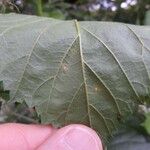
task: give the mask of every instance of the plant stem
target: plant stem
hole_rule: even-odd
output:
[[[37,15],[39,16],[43,16],[42,1],[43,0],[36,0],[36,10],[37,8],[36,12],[37,10]]]

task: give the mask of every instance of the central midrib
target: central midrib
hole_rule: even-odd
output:
[[[87,111],[89,123],[89,124],[92,129],[92,124],[90,116],[90,109],[89,105],[90,107],[89,101],[87,87],[86,79],[85,74],[84,62],[83,57],[82,45],[81,41],[80,26],[78,21],[77,20],[73,21],[75,22],[75,25],[77,32],[79,40],[79,48],[81,60],[81,66],[82,70],[81,68],[82,72],[83,80],[85,88],[86,99],[87,105]]]

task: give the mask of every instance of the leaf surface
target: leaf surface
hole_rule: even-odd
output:
[[[29,107],[35,107],[41,118],[42,123],[51,123],[57,126],[61,126],[72,123],[81,123],[89,126],[94,129],[106,140],[118,126],[119,120],[133,111],[138,103],[141,101],[140,95],[148,95],[148,91],[150,84],[150,26],[144,27],[118,23],[96,22],[63,21],[46,18],[31,16],[11,14],[7,15],[0,15],[0,80],[4,82],[5,89],[10,90],[10,98],[12,102],[17,101],[25,101]]]

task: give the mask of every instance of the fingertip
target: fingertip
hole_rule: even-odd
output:
[[[101,140],[97,134],[94,130],[84,125],[73,124],[75,125],[70,125],[65,128],[68,130],[68,131],[66,135],[65,136],[64,142],[65,142],[74,150],[102,150],[102,144]]]
[[[83,125],[73,124],[75,125],[69,125],[60,129],[51,137],[44,142],[43,145],[40,146],[38,150],[45,150],[49,149],[58,150],[92,150],[102,150],[102,143],[99,137],[96,133],[95,131],[88,127]]]

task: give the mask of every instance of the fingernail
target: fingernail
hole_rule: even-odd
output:
[[[64,137],[61,139],[61,143],[63,143],[67,148],[68,146],[68,150],[102,150],[102,146],[101,142],[99,138],[94,131],[87,127],[83,127],[77,125],[70,127],[70,128]]]

